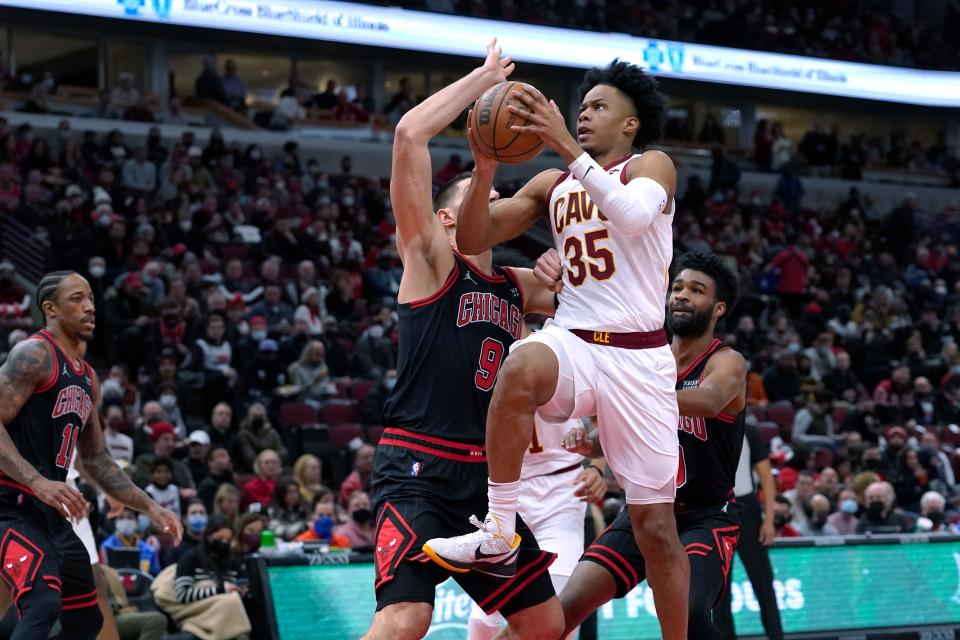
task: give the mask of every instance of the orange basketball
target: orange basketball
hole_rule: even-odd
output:
[[[542,151],[544,146],[542,140],[534,134],[513,131],[509,128],[514,125],[523,126],[529,122],[526,118],[507,109],[507,105],[514,105],[525,110],[526,106],[512,95],[513,89],[518,86],[531,86],[521,82],[507,81],[493,86],[480,96],[474,105],[470,125],[474,132],[477,145],[481,152],[501,162],[514,164],[523,163],[535,157]]]

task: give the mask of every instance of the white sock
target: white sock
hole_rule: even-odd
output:
[[[519,495],[520,480],[506,483],[498,483],[488,480],[488,507],[489,513],[496,517],[499,523],[502,535],[509,543],[513,541],[516,527],[516,514]]]

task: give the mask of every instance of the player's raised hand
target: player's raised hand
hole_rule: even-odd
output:
[[[524,108],[508,103],[508,110],[528,120],[527,125],[511,125],[511,130],[519,133],[526,132],[535,134],[549,147],[557,151],[563,161],[568,164],[578,157],[583,151],[568,129],[564,118],[555,102],[546,98],[539,90],[529,85],[517,85],[512,91],[513,97],[522,104]]]
[[[54,481],[40,476],[33,484],[31,488],[37,498],[54,509],[65,517],[78,520],[85,518],[88,512],[88,505],[80,492],[63,482]]]
[[[515,66],[510,56],[503,56],[502,48],[498,46],[497,38],[493,38],[486,46],[487,55],[482,68],[490,74],[490,86],[504,81],[511,75],[515,68]]]
[[[479,172],[494,171],[498,163],[496,159],[482,152],[479,147],[475,139],[476,134],[473,128],[468,124],[467,136],[470,150],[474,160],[475,170]],[[472,123],[472,109],[468,113],[467,122]]]
[[[594,466],[584,468],[580,471],[574,481],[574,485],[579,485],[574,495],[584,502],[593,503],[600,503],[604,498],[607,489],[603,474]]]
[[[593,449],[593,442],[586,430],[583,426],[579,425],[571,429],[565,434],[562,445],[567,451],[585,456],[589,456]]]
[[[182,538],[183,530],[182,524],[179,518],[172,512],[156,504],[151,511],[146,514],[157,527],[165,533],[174,537],[174,546],[179,546]]]
[[[559,293],[563,287],[562,274],[563,276],[563,267],[559,254],[556,249],[550,248],[539,257],[533,270],[535,276],[539,282],[555,293]]]

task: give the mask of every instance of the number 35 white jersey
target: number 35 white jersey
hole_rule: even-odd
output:
[[[669,213],[658,214],[647,230],[632,238],[621,235],[603,216],[579,181],[566,171],[549,193],[549,222],[564,269],[560,304],[554,320],[561,328],[621,332],[644,332],[658,330],[664,326],[666,297],[673,250],[672,223],[676,206],[672,201]],[[626,184],[626,164],[637,155],[622,159],[603,168]]]

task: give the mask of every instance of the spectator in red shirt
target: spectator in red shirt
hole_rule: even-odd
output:
[[[345,479],[341,485],[340,496],[340,501],[342,506],[346,507],[352,493],[356,491],[369,491],[375,448],[369,444],[364,444],[357,451],[354,465],[354,469]]]
[[[242,500],[242,506],[246,509],[250,504],[259,503],[264,511],[271,505],[277,479],[281,471],[281,462],[278,453],[271,449],[263,449],[256,458],[254,465],[256,477],[247,482],[243,489]]]
[[[810,257],[798,248],[794,241],[775,255],[770,266],[778,270],[780,275],[778,289],[781,299],[791,315],[795,317],[799,315],[806,295],[807,287],[807,270],[810,263]]]
[[[898,366],[893,371],[890,378],[882,381],[874,389],[873,396],[878,416],[884,423],[902,423],[907,420],[912,412],[914,403],[914,392],[910,379],[910,369],[905,366]]]

